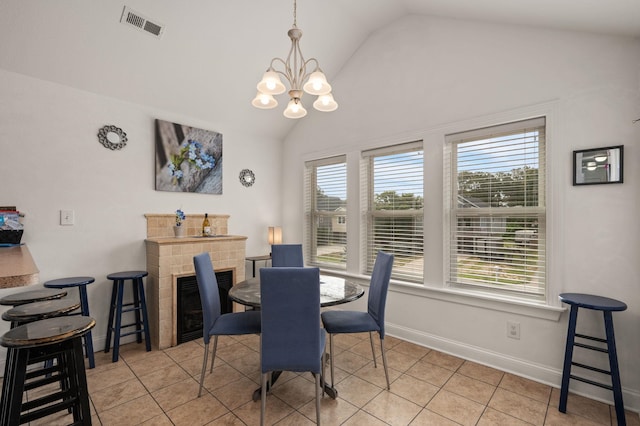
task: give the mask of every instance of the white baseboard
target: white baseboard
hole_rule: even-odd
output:
[[[548,385],[555,388],[560,388],[562,373],[561,369],[534,363],[530,361],[509,356],[482,348],[430,334],[417,330],[395,325],[387,322],[385,326],[386,334],[426,347],[523,377]],[[613,396],[611,392],[603,389],[573,380],[570,384],[570,392],[609,404],[613,404]],[[636,412],[640,412],[640,391],[623,387],[623,397],[625,409]]]

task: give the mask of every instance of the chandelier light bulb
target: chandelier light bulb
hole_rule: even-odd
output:
[[[307,83],[303,87],[304,91],[310,94],[315,95],[324,95],[330,93],[331,87],[327,81],[325,75],[320,71],[314,71],[309,77]]]
[[[286,88],[280,79],[279,75],[274,71],[270,70],[270,71],[265,72],[262,79],[257,86],[258,91],[270,95],[276,95],[281,94],[285,92]]]
[[[302,103],[299,99],[291,99],[289,102],[287,107],[283,113],[285,117],[293,119],[297,119],[306,116],[307,112]]]
[[[277,100],[273,96],[269,94],[258,92],[252,102],[252,106],[262,109],[270,109],[276,107],[278,104]]]
[[[313,104],[314,108],[319,111],[326,112],[330,112],[335,110],[338,108],[338,104],[334,99],[331,93],[329,93],[324,95],[320,95]]]

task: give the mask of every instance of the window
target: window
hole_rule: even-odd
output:
[[[364,229],[362,230],[365,273],[371,273],[377,252],[382,250],[395,256],[392,277],[403,280],[423,282],[424,257],[423,252],[423,188],[424,182],[422,141],[382,148],[363,152],[361,193],[363,197],[362,204]]]
[[[516,295],[522,297],[544,300],[546,287],[545,230],[546,219],[545,198],[545,118],[535,118],[446,136],[445,177],[445,203],[449,232],[445,237],[445,258],[449,260],[448,281],[450,286]]]
[[[305,210],[306,214],[305,223],[305,249],[307,262],[312,265],[342,269],[346,268],[346,245],[347,227],[346,223],[347,205],[347,180],[346,157],[342,156],[319,160],[306,162],[305,185]]]

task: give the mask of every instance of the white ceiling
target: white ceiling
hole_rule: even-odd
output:
[[[24,74],[200,120],[243,130],[261,136],[283,138],[295,122],[281,116],[283,97],[277,110],[263,111],[251,107],[250,102],[255,94],[255,85],[274,56],[286,56],[290,43],[286,33],[293,21],[291,0],[126,0],[122,2],[95,0],[0,0],[0,68]],[[305,31],[300,46],[307,57],[317,57],[330,81],[371,33],[408,14],[432,15],[442,17],[640,37],[640,0],[300,0],[298,6],[298,27]],[[160,40],[119,23],[124,4],[167,27]]]

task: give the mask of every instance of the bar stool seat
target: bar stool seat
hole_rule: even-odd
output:
[[[2,315],[2,319],[11,322],[11,328],[27,323],[40,320],[66,315],[80,308],[80,303],[74,301],[63,299],[58,299],[19,305],[6,311]]]
[[[64,289],[73,287],[77,287],[79,292],[79,298],[81,306],[81,310],[77,315],[90,316],[88,297],[86,287],[89,284],[95,281],[95,277],[81,276],[79,277],[68,277],[47,281],[43,284],[45,288]],[[94,368],[95,366],[92,332],[89,332],[84,335],[84,341],[86,356],[89,361],[89,368]]]
[[[24,304],[48,300],[60,299],[67,295],[66,290],[56,289],[51,289],[44,288],[36,290],[28,291],[6,295],[0,299],[0,305],[9,306],[16,306]]]
[[[73,414],[74,424],[91,424],[91,417],[82,348],[82,336],[95,326],[95,320],[89,317],[79,316],[63,316],[28,323],[14,328],[0,337],[0,345],[8,348],[6,357],[4,378],[0,406],[0,425],[14,425],[27,423],[60,411],[69,410]],[[57,382],[62,383],[61,387],[49,387],[49,392],[36,398],[24,399],[24,392],[45,386]],[[54,358],[61,361],[58,365],[47,368],[28,368],[34,364]]]
[[[134,334],[138,343],[142,342],[143,334],[146,346],[146,351],[151,351],[151,345],[147,309],[143,282],[143,278],[148,275],[148,271],[124,271],[107,275],[108,279],[113,281],[113,284],[106,340],[104,353],[108,353],[110,349],[112,333],[113,333],[113,350],[112,361],[117,363],[119,356],[119,346],[121,337]],[[129,303],[123,303],[124,283],[130,279],[133,287],[133,302]],[[134,311],[135,317],[134,322],[129,324],[122,324],[122,313]],[[123,328],[133,327],[135,325],[135,330],[130,332],[122,333]]]
[[[577,293],[564,293],[559,295],[561,301],[571,306],[565,352],[559,407],[560,412],[566,413],[569,385],[569,380],[573,379],[613,391],[616,414],[618,425],[626,425],[625,415],[615,339],[612,312],[627,310],[627,305],[621,301],[601,296]],[[579,308],[583,308],[603,312],[606,339],[576,333],[577,316]],[[609,364],[609,371],[573,361],[573,353],[574,347],[586,349],[608,354]],[[606,384],[571,374],[572,366],[611,376],[611,385]],[[599,346],[583,343],[584,340],[606,344],[606,348]],[[576,337],[582,340],[576,343]]]

